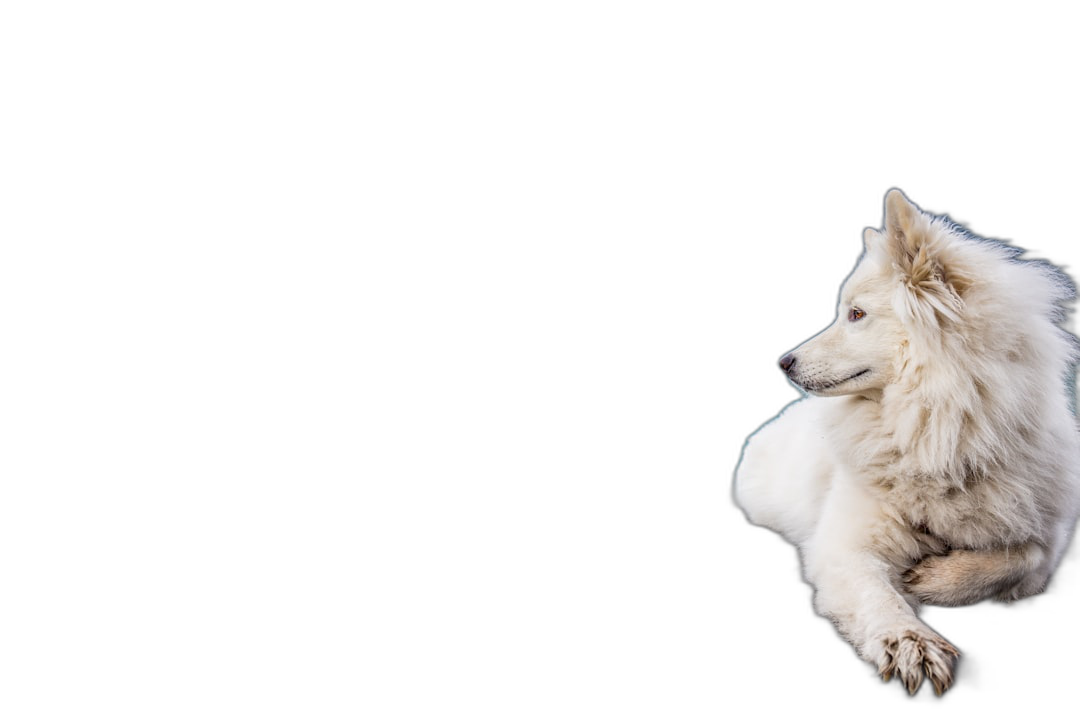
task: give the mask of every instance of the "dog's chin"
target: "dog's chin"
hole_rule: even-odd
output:
[[[836,379],[804,380],[792,378],[795,383],[810,394],[824,397],[837,396],[856,393],[865,390],[869,385],[868,381],[872,373],[871,368],[867,368]]]

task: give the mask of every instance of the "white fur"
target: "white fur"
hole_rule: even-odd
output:
[[[752,522],[774,529],[800,547],[806,578],[815,586],[815,605],[886,678],[895,672],[913,693],[925,674],[940,693],[951,685],[957,651],[916,617],[919,602],[961,604],[991,597],[1014,599],[1041,591],[1061,558],[1080,510],[1080,438],[1071,408],[1071,383],[1077,359],[1077,340],[1059,326],[1074,291],[1068,279],[1051,265],[1021,260],[1017,248],[971,236],[944,218],[927,215],[894,189],[886,197],[885,228],[864,233],[865,252],[842,288],[836,322],[794,350],[789,377],[812,395],[790,406],[749,438],[736,473],[736,499]]]

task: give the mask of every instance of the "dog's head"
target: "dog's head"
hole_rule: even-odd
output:
[[[922,212],[897,189],[886,194],[884,230],[868,229],[864,232],[864,254],[841,288],[837,316],[831,325],[783,357],[779,366],[795,384],[816,395],[874,394],[894,382],[903,373],[911,333],[940,332],[960,319],[964,306],[964,294],[972,281],[950,247],[951,234],[946,223]]]

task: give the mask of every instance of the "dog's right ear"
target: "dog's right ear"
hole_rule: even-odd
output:
[[[864,247],[865,251],[870,252],[873,247],[881,241],[881,234],[874,228],[868,227],[864,229],[863,236]]]

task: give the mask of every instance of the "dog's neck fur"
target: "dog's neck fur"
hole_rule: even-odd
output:
[[[848,410],[864,416],[862,437],[857,439],[855,459],[861,467],[874,466],[895,480],[905,477],[934,478],[945,486],[960,488],[1003,467],[1029,461],[1041,450],[1032,438],[1045,438],[1047,433],[1035,431],[1049,424],[1046,414],[1068,412],[1059,389],[1045,386],[1045,377],[1065,378],[1075,364],[1075,339],[1056,325],[1045,306],[1031,308],[1033,312],[1013,327],[978,327],[980,317],[969,317],[934,328],[914,328],[897,361],[896,379],[883,389],[866,391],[850,398]]]

